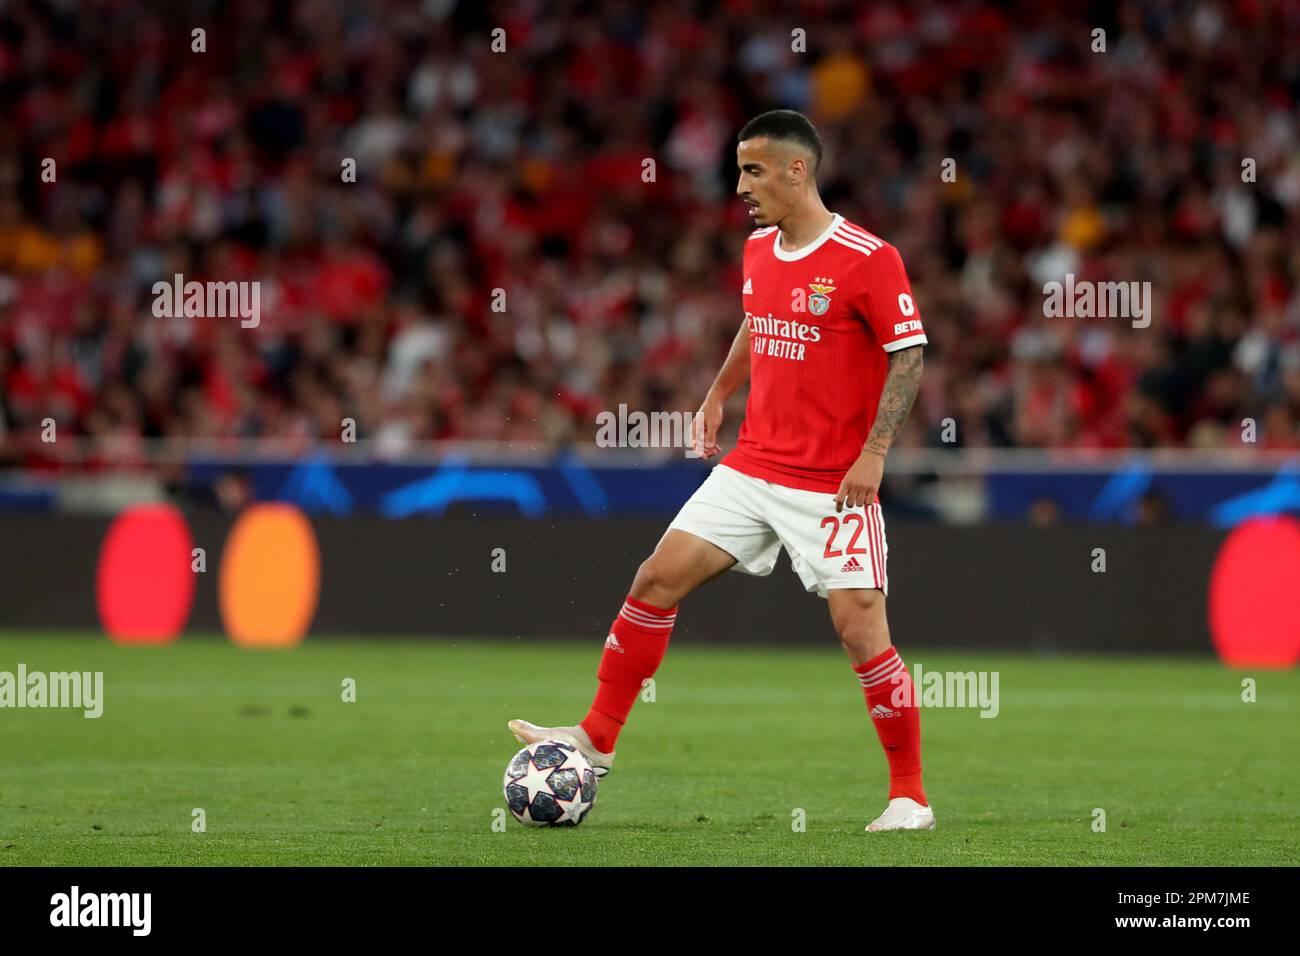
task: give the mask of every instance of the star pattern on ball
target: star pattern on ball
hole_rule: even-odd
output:
[[[563,814],[555,821],[555,825],[561,825],[567,822],[571,822],[576,825],[581,822],[584,811],[588,805],[582,800],[580,791],[571,801],[557,801],[557,805],[562,808]]]
[[[508,767],[505,777],[505,791],[507,799],[519,820],[527,824],[547,826],[573,826],[581,823],[594,802],[594,792],[589,784],[587,792],[590,799],[583,799],[583,780],[593,778],[590,764],[576,747],[554,740],[535,744],[519,752]],[[540,807],[544,820],[535,816]]]
[[[554,768],[538,768],[530,758],[527,765],[527,771],[524,776],[518,778],[515,783],[526,788],[530,805],[538,792],[551,793],[547,779]]]
[[[561,800],[557,798],[557,805],[563,809],[563,815],[555,821],[557,825],[570,821],[576,824],[581,822],[583,811],[589,806],[582,798],[581,784],[583,771],[590,766],[577,750],[567,754],[565,762],[554,770],[572,769],[577,776],[579,786],[572,800]]]

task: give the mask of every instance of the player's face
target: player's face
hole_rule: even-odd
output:
[[[737,160],[739,176],[736,192],[745,202],[756,225],[760,227],[780,223],[793,207],[795,187],[791,181],[791,158],[778,153],[768,138],[758,137],[740,142],[737,147]]]

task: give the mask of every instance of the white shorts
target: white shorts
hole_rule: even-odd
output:
[[[887,595],[887,545],[880,503],[835,512],[834,494],[794,489],[747,475],[719,463],[681,509],[669,526],[698,536],[727,552],[737,560],[732,570],[763,577],[771,573],[783,545],[806,589],[826,599],[828,589],[877,588]]]

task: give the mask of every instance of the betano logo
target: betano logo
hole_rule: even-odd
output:
[[[56,927],[131,927],[135,936],[149,936],[151,929],[151,893],[81,893],[77,885],[73,885],[69,893],[55,893],[50,900],[51,906],[50,925]]]

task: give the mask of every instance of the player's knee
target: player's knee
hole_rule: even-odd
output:
[[[641,564],[635,577],[631,593],[633,597],[656,606],[670,606],[676,602],[677,593],[683,586],[683,576],[674,569],[658,555],[652,555]]]
[[[838,636],[846,651],[862,656],[872,642],[872,629],[864,623],[854,621],[838,628]]]
[[[840,640],[845,650],[852,659],[860,661],[870,660],[885,652],[890,647],[890,638],[887,628],[878,628],[867,626],[847,628],[840,633]]]
[[[877,592],[868,591],[858,596],[852,606],[843,609],[834,618],[835,629],[843,645],[848,652],[860,659],[866,659],[883,652],[890,644],[889,630],[883,610],[884,597]]]

